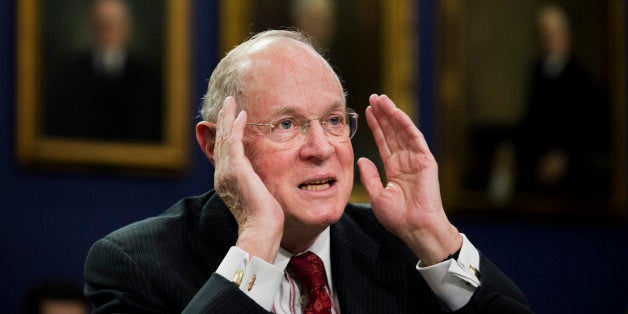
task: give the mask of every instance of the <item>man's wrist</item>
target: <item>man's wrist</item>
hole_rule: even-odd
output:
[[[463,243],[463,238],[461,234],[454,225],[448,224],[449,226],[443,231],[432,231],[427,234],[424,230],[423,234],[413,234],[413,239],[406,241],[415,254],[421,261],[421,267],[431,266],[448,260],[453,256],[458,255]]]
[[[434,264],[437,264],[445,262],[451,259],[456,260],[459,258],[460,252],[462,248],[461,246],[457,251],[451,254],[443,260]],[[418,264],[419,267],[426,267],[430,265],[425,265],[421,259]]]
[[[252,230],[248,230],[244,232],[240,232],[235,246],[248,253],[249,258],[257,257],[271,264],[273,263],[277,255],[281,241],[282,233],[272,234],[274,233],[266,234]]]
[[[445,261],[451,259],[457,260],[459,258],[460,252],[462,248],[461,246],[457,251],[451,254],[444,260],[442,261]]]
[[[441,302],[445,304],[448,309],[453,311],[461,308],[469,301],[475,289],[481,285],[479,269],[480,256],[477,250],[463,234],[461,234],[463,241],[462,247],[456,252],[450,255],[452,257],[444,261],[430,266],[422,266],[420,261],[416,268],[429,285],[431,289]]]
[[[283,277],[283,269],[280,269],[273,265],[256,257],[249,258],[250,254],[240,248],[233,246],[228,252],[216,271],[217,274],[234,283],[234,285],[261,306],[267,310],[271,309],[274,298]]]

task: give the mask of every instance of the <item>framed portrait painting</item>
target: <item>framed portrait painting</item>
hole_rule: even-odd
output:
[[[390,96],[403,111],[414,117],[415,99],[415,77],[416,69],[414,65],[417,39],[415,35],[413,18],[414,14],[413,1],[355,0],[340,1],[326,0],[253,0],[222,0],[220,4],[221,10],[220,15],[221,39],[222,51],[226,52],[254,33],[269,29],[296,29],[303,32],[310,37],[314,46],[330,63],[342,81],[347,97],[347,106],[355,110],[359,115],[358,132],[352,141],[356,157],[367,157],[375,162],[379,169],[383,169],[377,149],[364,117],[364,111],[368,104],[368,96],[373,93],[384,93]],[[368,202],[368,196],[359,181],[359,175],[356,166],[352,202]]]
[[[449,206],[463,210],[490,210],[494,213],[556,214],[560,217],[606,217],[625,216],[628,191],[627,182],[626,129],[626,8],[623,0],[592,1],[574,0],[546,1],[526,1],[454,0],[439,2],[438,30],[439,82],[439,121],[442,126],[439,147],[444,190]]]
[[[133,169],[176,171],[182,170],[187,165],[189,124],[188,99],[188,24],[189,9],[187,1],[163,0],[158,1],[142,0],[46,1],[26,0],[17,2],[18,16],[17,53],[17,117],[16,132],[17,158],[21,165],[39,167]]]

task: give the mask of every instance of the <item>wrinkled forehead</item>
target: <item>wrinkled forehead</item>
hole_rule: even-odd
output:
[[[265,40],[255,44],[246,58],[240,65],[241,69],[242,95],[247,104],[247,111],[253,110],[252,106],[267,105],[279,106],[294,105],[303,106],[344,103],[344,92],[337,76],[327,61],[308,45],[289,39]]]
[[[306,78],[319,79],[330,79],[340,85],[338,77],[327,61],[310,46],[290,39],[284,39],[279,41],[275,40],[270,42],[266,41],[256,44],[246,57],[241,60],[240,67],[241,76],[249,79],[263,77],[267,74],[283,74],[285,78],[301,79],[305,81]]]

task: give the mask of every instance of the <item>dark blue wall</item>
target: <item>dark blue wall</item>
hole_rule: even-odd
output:
[[[81,285],[83,281],[82,267],[86,253],[93,242],[120,227],[134,221],[156,215],[184,196],[203,193],[213,185],[213,171],[210,164],[197,148],[191,128],[189,138],[193,153],[190,169],[180,177],[156,177],[74,174],[31,171],[20,168],[14,159],[15,33],[15,2],[11,0],[0,0],[0,208],[2,215],[0,224],[0,313],[19,313],[21,306],[21,300],[27,289],[43,279],[52,278],[68,278]],[[191,26],[192,57],[191,92],[186,103],[192,108],[189,120],[193,120],[217,56],[217,10],[216,1],[200,1],[193,1],[193,14]]]
[[[15,0],[0,0],[0,208],[1,212],[0,231],[0,313],[18,313],[23,295],[28,288],[42,279],[64,277],[82,285],[82,267],[85,255],[91,243],[118,227],[159,213],[181,197],[203,192],[212,186],[212,168],[193,143],[192,129],[189,137],[194,149],[190,170],[183,176],[173,178],[55,173],[31,171],[19,168],[14,159]],[[526,294],[534,309],[540,313],[624,313],[628,307],[628,261],[627,252],[628,228],[622,224],[610,226],[474,218],[456,217],[455,222],[481,250],[515,280]],[[195,111],[217,57],[217,1],[193,0],[194,15],[192,23],[192,92],[188,100],[189,106]],[[435,0],[420,0],[418,31],[420,39],[420,86],[417,91],[421,104],[421,126],[431,144],[437,137],[434,115],[434,12]]]

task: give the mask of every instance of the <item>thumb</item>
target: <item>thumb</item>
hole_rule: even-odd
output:
[[[374,163],[367,158],[361,157],[357,162],[360,174],[360,178],[362,183],[365,187],[371,201],[375,199],[382,191],[384,187],[383,187],[380,176],[378,172],[377,168]]]

